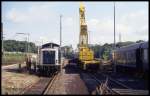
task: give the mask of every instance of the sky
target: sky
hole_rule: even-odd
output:
[[[36,43],[38,45],[46,43],[51,42],[59,44],[60,38],[59,40],[60,34],[60,13],[62,16],[62,46],[68,45],[72,45],[74,49],[77,48],[77,45],[79,41],[79,34],[80,30],[79,21],[79,2],[7,2],[2,1],[2,15],[3,31],[4,39],[6,40],[10,39],[21,40],[21,41],[26,40],[26,35],[16,34],[17,33],[29,33],[29,40],[32,42]],[[115,18],[116,26],[116,42],[119,42],[119,34],[121,34],[121,41],[123,42],[128,41],[132,41],[143,40],[148,41],[148,29],[149,31],[148,22],[148,2],[115,2],[116,10]],[[114,30],[114,2],[82,2],[85,6],[85,17],[88,28],[89,38],[89,43],[92,44],[98,44],[113,43],[114,37],[113,38]]]

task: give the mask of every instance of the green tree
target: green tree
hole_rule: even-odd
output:
[[[36,53],[37,51],[37,47],[34,43],[30,42],[23,41],[9,40],[4,40],[3,47],[4,45],[4,50],[7,51],[12,52],[16,51],[14,52],[26,52],[26,47],[27,49],[26,42],[29,46],[29,50],[30,48],[29,52]]]

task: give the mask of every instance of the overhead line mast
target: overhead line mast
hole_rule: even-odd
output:
[[[62,43],[62,25],[61,18],[62,20],[62,15],[60,15],[60,62],[61,66],[60,64],[60,70],[62,74],[62,49],[61,51]]]
[[[115,35],[115,1],[114,3],[114,50],[116,48],[116,44]]]
[[[114,4],[114,50],[115,52],[116,47],[116,43],[115,36],[115,1]],[[114,58],[114,72],[116,72],[116,60]],[[114,57],[115,57],[115,53],[114,52]]]

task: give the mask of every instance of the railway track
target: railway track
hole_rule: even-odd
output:
[[[96,81],[98,86],[96,88],[96,94],[101,95],[108,94],[106,95],[111,94],[118,94],[116,93],[109,88],[107,84],[108,84],[108,78],[103,77],[99,78],[94,74],[88,73],[90,77],[91,77]]]
[[[121,94],[117,91],[112,89],[112,88],[116,88],[119,89],[117,88],[122,89],[132,89],[127,86],[119,82],[114,80],[108,76],[106,76],[102,74],[98,74],[94,73],[94,74],[89,73],[89,74],[98,84],[99,85],[96,89],[96,93],[99,94],[103,95],[104,94],[110,94],[117,95]]]
[[[98,85],[101,85],[96,88],[97,94],[102,94],[100,95],[106,94],[110,94],[117,95],[124,94],[118,91],[119,90],[115,90],[112,88],[120,89],[124,89],[133,90],[131,88],[121,83],[116,80],[115,80],[110,77],[103,74],[89,74],[93,77],[91,78],[95,78],[93,79],[95,80],[100,84]],[[101,78],[105,78],[105,80],[101,80]]]
[[[135,90],[128,86],[122,83],[115,79],[114,79],[107,75],[100,73],[102,74],[98,73],[100,74],[95,73],[93,74],[89,73],[89,74],[100,86],[99,85],[96,89],[96,93],[101,95],[105,94],[122,95],[136,95],[134,94],[143,95],[147,95],[149,93],[148,90]]]
[[[45,94],[48,90],[49,88],[50,90],[49,86],[51,86],[53,82],[59,73],[58,72],[54,73],[51,77],[43,77],[36,83],[32,85],[27,88],[26,89],[24,92],[21,92],[26,95],[30,94],[41,95]]]
[[[59,73],[56,74],[58,75],[53,76],[53,78],[49,84],[48,85],[46,89],[43,94],[46,95],[49,91],[50,90],[51,90],[53,82],[54,82],[59,75]]]

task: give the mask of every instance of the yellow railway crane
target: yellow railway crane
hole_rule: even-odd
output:
[[[85,19],[85,8],[83,4],[81,2],[80,5],[79,11],[80,19],[80,29],[79,44],[79,48],[78,46],[79,52],[79,63],[80,67],[84,70],[91,69],[95,69],[99,68],[99,61],[95,60],[94,59],[94,55],[93,51],[89,48],[88,43],[88,38],[87,25]]]

